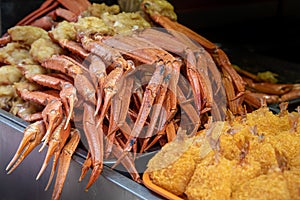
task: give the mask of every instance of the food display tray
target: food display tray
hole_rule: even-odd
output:
[[[54,181],[53,179],[52,184],[48,191],[43,191],[47,184],[50,173],[52,163],[50,162],[44,173],[39,180],[35,180],[44,159],[46,151],[38,152],[39,147],[35,148],[15,170],[11,174],[7,174],[5,169],[18,147],[19,144],[23,136],[23,131],[27,124],[26,122],[0,109],[0,168],[1,172],[0,177],[0,200],[31,199],[29,200],[51,199],[53,189]],[[149,190],[143,185],[135,182],[126,176],[117,171],[110,169],[109,166],[110,162],[105,166],[101,175],[86,193],[84,190],[89,178],[90,173],[89,171],[83,181],[79,183],[78,181],[81,171],[81,164],[83,160],[82,156],[77,152],[73,157],[62,193],[61,198],[65,200],[70,199],[74,200],[79,199],[99,200],[100,199],[149,199],[153,200],[163,198]],[[138,160],[136,164],[138,169],[141,171],[149,157],[145,157]]]

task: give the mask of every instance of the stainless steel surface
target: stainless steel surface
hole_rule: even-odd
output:
[[[37,182],[35,179],[44,159],[46,153],[46,149],[40,153],[38,152],[39,146],[32,152],[29,155],[12,174],[7,175],[5,169],[6,166],[14,154],[23,135],[22,132],[26,124],[21,120],[0,109],[0,167],[1,171],[0,178],[0,199],[3,200],[28,199],[32,200],[51,199],[51,195],[53,190],[53,186],[54,180],[48,191],[43,191],[47,183],[52,163],[51,162],[42,176]],[[86,193],[84,190],[90,174],[88,173],[86,178],[80,183],[78,183],[78,179],[81,172],[81,167],[79,162],[82,162],[82,157],[73,157],[77,161],[72,160],[66,181],[62,193],[61,199],[93,199],[97,200],[102,199],[162,199],[162,198],[153,193],[142,185],[137,183],[117,172],[105,166],[102,174],[92,187]]]

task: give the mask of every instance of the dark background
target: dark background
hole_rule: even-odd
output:
[[[299,48],[300,42],[300,0],[225,0],[168,0],[173,4],[178,15],[178,21],[194,30],[208,39],[222,47],[228,54],[232,62],[241,65],[245,65],[256,71],[260,71],[266,69],[280,73],[283,69],[289,73],[284,74],[285,82],[290,80],[300,82],[297,74],[292,73],[300,70],[299,64],[300,64]],[[1,6],[1,33],[3,34],[7,29],[15,24],[21,19],[33,10],[38,8],[43,1],[37,0],[21,1],[23,0],[0,0]],[[95,2],[111,4],[117,3],[117,0],[109,0],[105,1],[97,0]],[[248,61],[255,55],[263,56],[254,59],[254,62]],[[256,64],[259,58],[260,65]],[[266,61],[270,58],[272,58],[270,62]],[[250,59],[248,57],[250,52]]]

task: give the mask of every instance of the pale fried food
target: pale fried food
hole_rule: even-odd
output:
[[[62,48],[57,44],[55,43],[48,37],[49,38],[40,38],[32,43],[31,48],[29,52],[32,57],[37,61],[40,63],[41,63],[47,59],[51,58],[52,54],[53,55],[63,54],[64,52]]]
[[[57,42],[64,39],[71,40],[76,40],[76,31],[73,22],[61,21],[63,22],[58,23],[55,28],[48,32],[48,33],[52,40],[56,41]]]
[[[187,188],[184,192],[188,199],[296,199],[300,199],[300,126],[300,113],[295,112],[289,113],[283,109],[280,114],[275,115],[265,107],[263,107],[243,117],[237,117],[233,120],[224,122],[214,123],[211,126],[220,128],[210,128],[203,131],[196,136],[185,141],[181,141],[182,146],[187,145],[189,146],[184,153],[176,154],[179,145],[174,145],[172,141],[164,147],[164,152],[160,156],[158,160],[154,157],[151,161],[152,166],[159,163],[152,163],[165,158],[172,160],[174,155],[184,157],[184,159],[177,159],[176,165],[172,163],[164,169],[165,164],[157,172],[153,171],[149,173],[151,179],[155,173],[155,181],[152,182],[158,185],[169,191],[172,186],[164,186],[168,184],[176,185],[176,183],[168,182],[169,177],[181,174],[177,171],[184,171],[183,166],[187,166],[187,163],[179,163],[190,160],[191,165],[195,165],[195,169],[190,177],[190,168],[189,173],[190,180],[187,185],[181,185],[186,182],[180,182],[180,188]],[[184,173],[181,178],[187,179]],[[175,180],[181,180],[177,176]],[[216,138],[217,134],[221,137]]]
[[[102,16],[102,18],[107,25],[114,28],[115,33],[117,33],[119,34],[131,32],[138,29],[146,28],[150,28],[151,26],[138,12],[132,13],[127,13],[123,12],[116,15],[112,15],[108,13],[104,13]]]
[[[8,43],[5,47],[0,48],[0,62],[11,65],[26,64],[36,64],[36,62],[31,56],[29,52],[29,47],[19,43],[14,42],[10,42],[12,43]]]
[[[96,17],[101,18],[104,13],[106,13],[114,15],[119,13],[120,12],[120,8],[119,5],[115,5],[109,6],[104,3],[99,4],[97,3],[93,3],[92,5],[88,7],[86,11],[84,11],[81,15],[84,17],[92,16]]]
[[[5,65],[0,67],[0,85],[10,85],[14,83],[15,82],[19,82],[22,77],[21,71],[14,65]]]
[[[48,32],[43,29],[38,27],[32,26],[15,26],[7,30],[13,41],[22,43],[26,45],[30,45],[35,41],[40,38],[47,38],[48,36]]]
[[[202,162],[198,164],[190,181],[185,192],[188,198],[192,200],[203,199],[222,199],[227,200],[225,199],[230,199],[231,191],[230,179],[231,175],[230,172],[232,167],[232,163],[228,160],[222,157],[219,159],[217,161],[213,154],[209,154]]]
[[[188,183],[195,169],[195,163],[192,156],[189,156],[187,149],[191,148],[193,142],[192,138],[188,139],[182,140],[177,140],[173,142],[169,145],[165,145],[157,154],[154,159],[151,160],[148,164],[148,168],[147,170],[150,174],[151,178],[153,182],[161,187],[166,189],[171,192],[177,195],[181,195],[183,194]]]
[[[267,173],[269,174],[259,176],[255,178],[251,179],[240,186],[237,191],[233,193],[232,198],[232,199],[236,200],[253,199],[258,199],[264,200],[268,199],[277,200],[287,200],[291,199],[286,180],[281,172],[274,172],[272,173]]]

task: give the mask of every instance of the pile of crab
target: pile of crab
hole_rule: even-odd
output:
[[[0,107],[31,123],[25,130],[23,139],[15,155],[6,168],[10,174],[34,148],[41,144],[40,152],[48,145],[46,157],[37,178],[41,176],[53,155],[53,165],[46,189],[50,184],[59,164],[52,199],[59,199],[66,176],[72,155],[76,149],[80,139],[86,141],[86,147],[89,152],[83,165],[81,179],[91,167],[92,171],[86,190],[92,185],[102,172],[104,159],[113,157],[117,160],[115,166],[122,163],[135,181],[141,182],[140,177],[134,165],[134,159],[137,154],[150,151],[153,146],[165,144],[173,139],[179,129],[183,129],[191,136],[208,123],[225,119],[227,110],[235,115],[245,113],[245,98],[251,104],[250,92],[245,92],[245,81],[232,66],[224,52],[214,44],[177,22],[172,5],[165,1],[144,0],[141,5],[142,10],[137,12],[120,12],[119,5],[92,4],[87,1],[52,1],[48,0],[38,9],[23,19],[14,27],[10,28],[0,40],[0,60],[1,64],[0,93]],[[256,106],[260,98],[256,98]],[[153,26],[165,28],[153,28]]]

